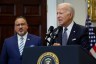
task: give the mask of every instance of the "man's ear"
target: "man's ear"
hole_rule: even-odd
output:
[[[70,19],[72,19],[73,15],[71,12],[69,15]]]

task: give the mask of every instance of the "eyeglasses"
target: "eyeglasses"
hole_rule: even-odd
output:
[[[19,24],[15,24],[15,26],[23,26],[28,24],[25,23],[21,23]]]

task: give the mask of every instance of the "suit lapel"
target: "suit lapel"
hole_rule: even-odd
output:
[[[67,42],[69,42],[66,44],[69,44],[76,40],[76,34],[78,31],[78,29],[76,24],[75,22],[73,26],[70,34]]]
[[[26,46],[24,47],[29,46],[30,40],[31,40],[29,35],[28,33],[25,45]]]
[[[30,33],[29,35],[28,33],[25,45],[25,47],[30,47],[34,46],[33,43],[34,43],[34,39],[31,35],[30,37]]]
[[[13,42],[14,40],[14,46],[19,57],[20,55],[18,44],[18,40],[16,35],[15,34],[14,38]]]

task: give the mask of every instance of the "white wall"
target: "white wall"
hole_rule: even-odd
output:
[[[68,2],[72,4],[75,10],[75,14],[74,21],[79,24],[84,25],[85,25],[86,18],[87,14],[87,8],[86,4],[88,4],[84,1],[86,0],[64,0],[64,2]]]
[[[56,13],[56,0],[47,0],[47,31],[49,27],[52,26],[57,27],[57,23],[56,20],[57,22]]]

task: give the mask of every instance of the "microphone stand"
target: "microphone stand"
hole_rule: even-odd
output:
[[[56,35],[58,34],[54,33],[50,36],[51,38],[49,44],[49,46],[52,46],[53,42],[54,44],[55,38],[58,36]]]

